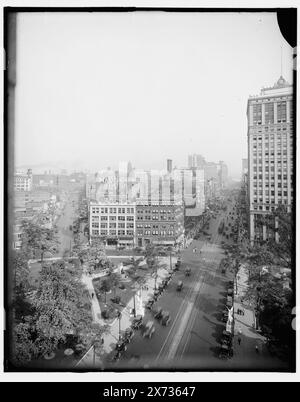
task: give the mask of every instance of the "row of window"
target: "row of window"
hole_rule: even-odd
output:
[[[133,214],[135,213],[135,209],[133,208],[122,208],[124,207],[118,208],[114,208],[100,207],[102,208],[96,207],[92,207],[92,213],[95,213],[100,214],[98,213],[104,214],[105,212],[105,214],[109,213],[114,214],[118,213],[119,214],[125,214],[125,213],[129,214]]]
[[[99,223],[92,223],[92,228],[100,228],[98,227],[104,228],[108,228],[106,227],[113,228],[117,228],[117,224],[115,223],[109,223],[109,225],[106,223],[101,223],[99,226]],[[134,224],[132,223],[127,223],[126,228],[132,229],[134,228]],[[125,228],[125,223],[119,223],[118,226],[118,228]]]
[[[275,191],[271,190],[272,191],[268,190],[265,190],[265,195],[268,196],[269,196],[270,193],[272,195],[270,196],[275,196]],[[287,196],[289,192],[285,191],[283,193],[282,195],[282,191],[278,191],[277,194],[279,196]],[[261,195],[263,194],[263,190],[258,190],[260,191],[254,191],[254,196],[257,195]],[[254,199],[255,201],[255,198]]]
[[[92,220],[95,221],[99,221],[99,217],[101,221],[134,221],[134,216],[100,216],[100,217],[96,215],[97,216],[92,216]]]
[[[103,230],[103,229],[99,231],[94,229],[93,231],[92,229],[92,235],[96,236],[100,235],[101,236],[126,236],[133,236],[134,234],[134,232],[130,230],[124,231],[126,230]]]
[[[163,221],[163,220],[167,221],[170,220],[174,220],[175,218],[175,216],[173,215],[163,216],[155,215],[149,216],[151,215],[145,215],[144,217],[142,216],[137,216],[137,220],[143,220],[141,221],[148,220],[159,220]]]
[[[164,214],[168,214],[166,213],[170,214],[174,211],[170,210],[137,210],[137,213],[140,214],[144,213],[147,214],[155,213],[159,214],[157,213]]]
[[[277,185],[278,187],[282,187],[287,188],[287,184],[285,181],[284,183],[278,182]],[[263,187],[262,183],[260,182],[258,183],[256,182],[252,185],[255,187]],[[273,187],[275,186],[275,182],[271,182],[270,186]],[[269,187],[269,183],[268,182],[264,184],[265,187]],[[283,187],[282,185],[283,183]]]
[[[162,226],[156,225],[150,225],[144,224],[146,225],[137,225],[137,229],[146,228],[151,228],[152,226],[152,229],[159,229],[159,228],[163,230],[168,229],[166,228],[173,229],[174,229],[174,225],[164,226],[163,224]]]
[[[152,230],[154,231],[149,230],[145,230],[144,232],[140,230],[137,233],[138,236],[148,235],[149,236],[153,235],[154,236],[160,236],[164,237],[169,236],[174,236],[174,231],[164,231]]]

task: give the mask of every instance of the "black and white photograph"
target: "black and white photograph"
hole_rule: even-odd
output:
[[[151,8],[146,8],[34,8],[4,8],[4,47],[5,51],[4,92],[4,279],[5,301],[4,372],[84,372],[191,372],[295,373],[296,367],[296,210],[296,128],[297,8],[243,9]]]

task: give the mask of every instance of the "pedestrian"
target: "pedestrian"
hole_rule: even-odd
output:
[[[238,337],[238,342],[239,346],[241,343],[241,339],[242,338]]]
[[[92,294],[92,298],[94,298],[94,293],[92,292],[91,296]]]

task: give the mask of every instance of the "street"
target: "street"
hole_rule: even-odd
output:
[[[73,231],[69,229],[71,224],[72,225],[75,218],[75,211],[78,205],[78,193],[69,193],[65,206],[61,213],[61,216],[57,220],[56,224],[58,229],[59,251],[58,256],[63,257],[65,252],[71,249],[73,240]]]
[[[131,365],[135,367],[151,367],[182,368],[186,367],[201,368],[214,367],[216,363],[220,364],[218,357],[219,338],[225,326],[217,319],[224,307],[226,276],[219,271],[219,264],[224,255],[220,246],[221,237],[218,233],[218,226],[225,213],[223,211],[216,218],[211,220],[211,225],[207,231],[212,237],[212,241],[207,241],[204,236],[202,240],[194,240],[187,250],[182,251],[182,263],[180,270],[176,272],[164,293],[155,304],[170,312],[171,320],[169,326],[165,327],[153,318],[151,311],[146,310],[144,322],[155,321],[155,333],[151,339],[143,338],[141,330],[137,332],[128,347],[121,360],[117,363],[117,367],[127,367]],[[180,292],[176,288],[178,281],[183,281],[183,288]],[[189,266],[192,271],[190,276],[185,276],[185,270]],[[194,247],[197,251],[193,252]]]

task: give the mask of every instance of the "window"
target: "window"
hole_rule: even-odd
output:
[[[265,106],[265,124],[270,124],[274,123],[274,104],[272,103],[266,103]]]
[[[260,104],[254,104],[253,107],[253,124],[256,125],[261,124],[262,114],[262,105]]]
[[[282,102],[278,102],[277,105],[277,122],[285,122],[286,120],[286,102],[284,101]]]
[[[118,221],[125,221],[125,216],[118,216]]]
[[[101,216],[100,219],[102,221],[107,221],[108,219],[108,217],[106,216]]]

